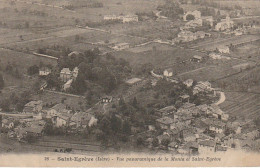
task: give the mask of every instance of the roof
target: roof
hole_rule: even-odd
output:
[[[27,127],[24,129],[28,132],[39,134],[42,133],[42,132],[44,128],[44,126],[35,126],[33,127]]]
[[[60,73],[71,74],[71,72],[69,68],[63,68]]]
[[[174,141],[170,143],[169,142],[168,147],[175,147],[178,143],[175,141]]]
[[[78,122],[84,122],[82,123],[87,122],[88,125],[88,123],[91,118],[92,116],[93,118],[93,115],[89,113],[81,112],[77,113],[76,113],[71,117],[71,121]]]
[[[175,111],[176,110],[175,106],[169,106],[165,107],[159,110],[160,112],[164,112]]]
[[[186,99],[190,97],[190,96],[186,94],[179,97],[183,98],[181,99]]]
[[[68,54],[69,57],[73,55],[75,55],[77,56],[83,53],[76,51],[74,51]]]
[[[25,107],[34,107],[38,105],[41,105],[42,103],[42,101],[38,100],[40,101],[32,101],[26,104]]]
[[[171,68],[167,68],[169,69],[165,69],[164,71],[173,72],[173,69]]]
[[[218,145],[216,147],[216,151],[227,151],[227,147],[222,146]]]
[[[166,124],[166,125],[174,123],[174,119],[173,119],[169,117],[165,117],[155,120],[160,123]]]
[[[128,80],[127,79],[126,83],[131,84],[133,84],[141,81],[143,79],[137,78],[132,78]]]
[[[44,71],[51,72],[51,69],[47,67],[42,67],[38,70],[40,71]]]
[[[65,108],[66,110],[66,105],[61,103],[57,104],[51,108],[55,110],[58,112],[60,112],[64,110]]]
[[[202,56],[194,55],[193,58],[201,60],[202,58]]]
[[[218,133],[214,136],[220,138],[221,139],[226,136],[224,135],[226,134],[220,133]]]
[[[215,147],[216,144],[217,143],[211,140],[203,140],[205,141],[200,141],[199,144],[200,145],[212,147]]]

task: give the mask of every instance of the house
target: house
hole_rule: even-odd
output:
[[[170,151],[174,151],[178,149],[178,143],[175,141],[173,141],[169,143],[168,146],[168,150]]]
[[[180,97],[182,102],[189,102],[190,96],[186,94],[181,96]]]
[[[195,33],[194,33],[190,31],[186,31],[185,30],[181,31],[178,35],[178,37],[179,41],[186,42],[188,42],[193,41],[198,39]]]
[[[214,21],[213,16],[204,16],[202,17],[201,18],[203,22],[204,23],[210,25],[212,28],[213,26]]]
[[[222,142],[222,141],[225,136],[225,134],[223,133],[217,133],[215,136],[215,141],[219,143]]]
[[[201,19],[193,19],[195,20],[190,20],[190,21],[186,23],[184,29],[188,29],[192,28],[201,27],[203,23],[203,20]]]
[[[105,96],[101,98],[101,103],[111,103],[113,101],[113,97],[111,96]]]
[[[163,129],[174,129],[175,128],[174,123],[174,119],[173,119],[169,117],[164,117],[162,118],[156,120],[156,121],[159,126]]]
[[[207,81],[203,82],[204,81],[199,81],[195,87],[193,89],[193,93],[194,95],[200,92],[208,92],[213,91],[213,88],[211,88],[211,84]]]
[[[73,79],[69,79],[63,86],[63,90],[66,91],[70,88],[73,81]]]
[[[222,19],[219,23],[216,24],[215,29],[217,31],[221,31],[228,30],[232,28],[233,28],[234,24],[235,23],[231,20],[230,19],[229,15],[228,17],[227,15],[226,19]]]
[[[204,59],[202,58],[204,57],[196,55],[194,56],[192,56],[194,57],[190,60],[196,62],[200,62]]]
[[[217,133],[224,133],[224,132],[226,128],[226,124],[220,121],[216,121],[212,120],[209,126],[209,130]]]
[[[179,152],[177,153],[184,154],[198,154],[198,143],[196,142],[186,142],[186,143],[178,147],[177,151]]]
[[[230,52],[230,50],[228,46],[221,45],[216,48],[219,53],[229,54]]]
[[[226,152],[228,148],[226,146],[222,146],[217,144],[216,147],[216,152],[221,153],[219,152],[224,153]]]
[[[155,111],[157,112],[154,113],[158,114],[156,115],[162,117],[169,116],[173,116],[173,115],[176,111],[176,110],[175,106],[168,106],[161,109]]]
[[[157,138],[159,142],[159,144],[161,144],[163,140],[169,140],[170,142],[170,136],[166,134],[161,135],[157,136]]]
[[[211,140],[202,140],[204,141],[200,141],[198,146],[198,150],[199,154],[205,154],[214,153],[216,149],[215,150],[216,146],[216,142]]]
[[[173,69],[171,68],[167,68],[169,69],[165,69],[163,73],[164,76],[167,77],[172,77],[173,75]]]
[[[222,56],[221,55],[214,52],[211,52],[209,55],[210,58],[215,59],[222,59]]]
[[[254,140],[259,137],[260,133],[259,135],[259,130],[258,130],[255,128],[251,128],[243,129],[243,126],[242,128],[242,133],[246,139],[250,140]]]
[[[72,71],[68,68],[63,68],[60,73],[60,77],[63,82],[66,82],[72,78]]]
[[[76,79],[78,75],[79,69],[78,67],[75,67],[72,72],[72,76],[75,80]]]
[[[120,20],[120,17],[115,15],[105,15],[104,18],[104,20]]]
[[[209,110],[213,117],[215,117],[217,119],[225,121],[228,121],[229,115],[224,113],[217,105],[211,104],[213,105],[209,106]]]
[[[124,18],[122,19],[123,23],[137,22],[138,22],[138,16],[136,15],[127,15],[122,17]]]
[[[55,127],[64,127],[69,126],[70,122],[70,118],[72,117],[72,114],[68,113],[58,113],[58,115],[53,117],[52,120],[53,123]]]
[[[89,113],[83,112],[80,112],[76,113],[72,116],[70,120],[70,124],[71,126],[75,124],[76,127],[83,127],[81,128],[92,127],[94,125],[96,125],[98,120],[96,119],[94,115]]]
[[[182,83],[188,87],[191,87],[193,84],[193,80],[191,79],[188,79]]]
[[[126,83],[133,86],[134,85],[139,85],[137,84],[141,83],[142,79],[138,78],[132,78],[128,80],[127,79]]]
[[[51,73],[51,69],[47,67],[41,67],[39,70],[39,76],[46,76],[50,74]]]
[[[188,129],[185,129],[181,131],[180,134],[181,138],[186,142],[196,141],[197,137],[196,136],[192,131]]]
[[[8,119],[3,119],[2,122],[2,128],[5,128],[10,129],[14,128],[14,122],[12,120]]]
[[[71,111],[67,110],[66,105],[61,103],[60,103],[58,104],[57,104],[48,110],[46,110],[46,118],[52,118],[58,116],[59,113],[67,113]]]
[[[193,11],[188,11],[188,12],[184,14],[183,19],[185,21],[187,21],[187,16],[189,15],[193,15],[194,16],[194,20],[202,18],[201,17],[201,12],[197,10]]]
[[[120,51],[126,49],[130,47],[130,44],[128,43],[118,43],[116,44],[112,47],[111,48],[117,51]]]
[[[41,126],[37,125],[39,126],[27,127],[25,129],[27,135],[30,134],[37,137],[41,137],[43,134],[43,132],[44,126]]]
[[[26,113],[38,113],[42,110],[43,104],[43,102],[39,100],[40,101],[32,101],[28,103],[24,106],[23,112]]]

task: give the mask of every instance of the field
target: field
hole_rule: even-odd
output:
[[[240,36],[235,36],[227,38],[224,38],[214,39],[210,41],[204,41],[195,45],[190,46],[193,48],[197,48],[202,49],[207,51],[211,51],[215,50],[218,46],[223,45],[231,45],[229,44],[237,45],[245,43],[250,43],[248,42],[259,40],[260,38],[259,36],[255,35],[244,35]]]
[[[240,117],[242,117],[248,119],[254,119],[260,115],[260,94],[251,93],[235,92],[225,92],[226,97],[226,101],[222,104],[220,106],[223,111],[227,112],[230,116],[235,117],[235,116]]]
[[[80,97],[78,97],[68,96],[56,93],[46,92],[41,93],[43,94],[35,95],[34,94],[33,99],[38,100],[42,100],[46,106],[47,103],[48,105],[61,103],[63,101],[61,100],[65,98],[67,99],[63,102],[67,105],[76,111],[77,110],[86,110],[86,100],[84,98]]]

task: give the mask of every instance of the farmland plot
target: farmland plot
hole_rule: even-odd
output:
[[[242,117],[250,119],[253,119],[259,116],[260,114],[260,94],[241,92],[225,92],[226,96],[226,101],[222,104],[220,106],[222,110],[226,112],[232,116]]]

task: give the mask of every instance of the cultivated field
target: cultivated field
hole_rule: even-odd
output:
[[[237,92],[225,92],[226,97],[226,101],[222,104],[220,106],[222,110],[226,112],[230,115],[234,117],[236,116],[250,119],[254,119],[260,115],[260,94],[249,93]]]

